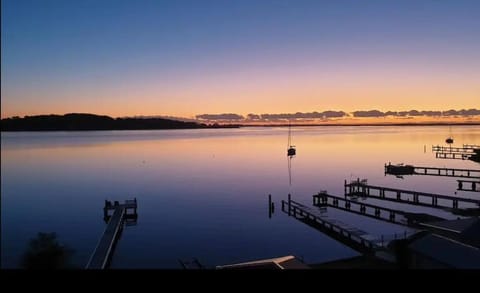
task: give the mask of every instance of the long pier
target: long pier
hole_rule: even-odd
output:
[[[134,200],[126,200],[124,204],[120,204],[116,200],[113,205],[110,201],[105,201],[104,212],[104,220],[109,221],[106,228],[87,264],[86,269],[104,269],[108,268],[116,244],[123,228],[124,221],[127,219],[132,219],[136,220],[137,216],[137,202],[135,198]],[[109,211],[113,211],[113,215],[109,215]],[[127,212],[131,211],[131,213]]]
[[[385,165],[384,169],[386,174],[395,175],[418,175],[439,176],[454,177],[463,178],[480,179],[480,170],[470,169],[443,168],[433,167],[427,167],[408,165],[393,165],[390,163]]]
[[[476,208],[480,207],[480,200],[467,198],[456,197],[408,190],[377,186],[367,184],[367,180],[361,180],[357,179],[348,183],[345,179],[344,186],[344,196],[356,196],[367,197],[396,202],[438,208],[449,208],[458,209],[459,203],[466,203],[471,204]],[[442,199],[439,204],[438,199]],[[472,181],[462,181],[465,182],[474,182]]]
[[[458,189],[456,190],[469,191],[476,192],[480,192],[480,181],[464,180],[457,180],[458,184]]]
[[[328,220],[318,215],[310,208],[290,199],[288,201],[282,200],[282,211],[302,222],[324,233],[332,238],[357,251],[368,254],[372,253],[384,247],[382,241],[373,241],[367,237],[370,236],[365,232],[349,226],[338,221]]]
[[[441,159],[453,159],[468,160],[475,154],[473,153],[464,153],[446,152],[436,152],[435,155],[436,158]]]
[[[480,145],[470,144],[463,144],[463,148],[472,149],[480,149]]]
[[[426,222],[439,221],[444,220],[443,218],[421,213],[412,213],[383,207],[371,204],[349,200],[348,199],[331,195],[330,195],[324,191],[317,194],[318,195],[313,195],[313,205],[320,207],[327,206],[353,213],[400,225],[412,227],[418,227],[421,223]]]
[[[462,147],[458,147],[442,146],[436,145],[438,146],[432,146],[432,151],[435,152],[447,152],[464,153],[468,153],[473,154],[473,153],[476,148],[480,148],[480,147],[476,147],[475,145],[465,145]]]
[[[443,159],[453,159],[470,160],[474,161],[479,162],[480,154],[480,146],[464,144],[463,147],[450,147],[442,146],[436,145],[438,146],[432,146],[432,150],[435,154],[436,158]]]

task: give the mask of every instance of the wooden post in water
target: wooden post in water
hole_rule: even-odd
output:
[[[288,215],[291,216],[291,195],[289,192],[288,197]]]
[[[272,205],[271,194],[269,194],[268,197],[269,214],[269,218],[271,218],[272,214]]]
[[[108,215],[108,209],[107,211],[108,202],[109,201],[105,200],[104,211],[104,219],[106,219]]]

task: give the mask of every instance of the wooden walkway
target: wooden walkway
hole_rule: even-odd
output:
[[[412,213],[383,207],[371,204],[349,200],[345,198],[330,195],[325,192],[321,192],[316,195],[313,195],[313,205],[318,207],[327,206],[353,213],[396,224],[412,227],[418,227],[420,223],[445,220],[443,218],[421,213]]]
[[[436,151],[435,156],[437,159],[453,159],[468,160],[475,154],[471,153],[464,153],[446,152],[437,152]]]
[[[456,190],[469,191],[476,192],[480,192],[480,181],[462,180],[457,180],[458,184],[458,189]]]
[[[319,213],[318,208],[315,212],[313,209],[295,201],[291,200],[286,201],[282,200],[282,211],[302,222],[324,233],[334,239],[353,249],[362,253],[373,253],[377,250],[383,248],[380,240],[375,241],[373,236],[353,227],[349,226],[344,223],[330,219],[327,219],[318,214]]]
[[[470,205],[473,208],[479,209],[480,205],[480,200],[476,199],[458,197],[428,193],[386,187],[370,185],[364,180],[359,180],[358,179],[348,183],[345,179],[344,188],[344,196],[357,197],[355,196],[367,197],[396,202],[430,207],[435,208],[448,208],[459,209],[459,203]],[[472,181],[463,181],[466,182],[474,182]]]
[[[463,147],[450,147],[442,146],[436,145],[438,146],[432,146],[432,151],[435,152],[435,157],[441,159],[451,159],[472,160],[478,162],[478,158],[480,154],[480,147],[476,145],[465,145],[464,143]]]
[[[127,200],[124,204],[120,204],[116,201],[113,206],[109,201],[105,201],[104,214],[104,219],[108,220],[107,226],[88,263],[85,269],[104,269],[108,268],[115,246],[123,228],[124,221],[127,217],[136,219],[137,215],[137,202],[135,198],[134,200]],[[133,214],[128,214],[126,210],[133,210]],[[109,216],[108,212],[113,210],[113,215]]]
[[[438,146],[432,146],[432,151],[435,152],[451,152],[456,153],[473,154],[473,153],[476,148],[474,145],[465,145],[462,147],[458,147],[442,146],[436,145]]]
[[[385,164],[384,170],[385,174],[396,175],[418,175],[439,176],[454,177],[463,178],[480,179],[480,170],[470,169],[441,168],[433,167],[427,167],[407,165],[405,166],[398,165],[394,165],[390,164]],[[398,174],[394,171],[403,169],[402,168],[406,169],[413,171],[408,174],[404,173]]]

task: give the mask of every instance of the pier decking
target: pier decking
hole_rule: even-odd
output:
[[[435,145],[437,146],[432,146],[432,151],[435,152],[450,152],[459,153],[472,154],[476,148],[480,148],[480,147],[476,147],[475,145],[465,145],[462,147],[457,147],[443,146]]]
[[[436,158],[441,159],[453,159],[468,160],[474,155],[473,153],[469,154],[465,153],[447,152],[436,152],[435,155]]]
[[[368,254],[373,253],[377,250],[382,248],[381,240],[377,241],[372,240],[373,237],[365,232],[347,225],[339,221],[324,218],[316,213],[313,209],[299,203],[290,199],[287,201],[282,200],[282,211],[302,222],[324,233],[332,238],[357,251]]]
[[[418,227],[420,223],[424,222],[439,221],[445,219],[428,214],[418,213],[412,213],[393,209],[366,203],[349,200],[348,199],[331,195],[325,192],[320,192],[316,195],[313,195],[313,205],[315,206],[322,207],[327,206],[353,213],[400,225],[412,227]]]
[[[349,184],[345,179],[344,188],[344,192],[345,196],[357,196],[375,198],[377,199],[409,204],[425,206],[436,208],[449,208],[458,209],[458,203],[470,204],[474,209],[480,207],[480,200],[467,198],[457,197],[407,190],[371,185],[367,184],[366,180],[361,180],[357,179],[352,181]],[[475,182],[473,181],[469,181],[461,180],[464,182]],[[473,186],[476,183],[472,183]]]
[[[427,167],[407,165],[394,165],[390,164],[385,164],[385,174],[396,175],[418,175],[439,176],[454,177],[463,178],[480,179],[480,170],[470,169],[441,168],[433,167]]]
[[[480,154],[480,147],[476,145],[463,145],[463,147],[450,147],[442,146],[436,145],[438,146],[432,146],[432,151],[435,152],[435,157],[441,159],[453,159],[470,160],[478,162]]]
[[[458,190],[467,191],[480,192],[480,181],[462,180],[457,180],[458,184]]]
[[[123,228],[124,220],[128,219],[132,219],[136,220],[137,216],[137,202],[135,198],[134,200],[126,200],[124,204],[120,204],[116,200],[113,205],[110,201],[105,201],[104,212],[104,218],[108,223],[106,228],[85,269],[107,269],[114,250],[114,248]],[[109,215],[109,211],[113,211],[113,215]],[[131,211],[131,213],[127,212]]]

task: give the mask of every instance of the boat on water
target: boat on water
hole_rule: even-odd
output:
[[[446,138],[445,142],[450,145],[454,143],[454,140],[451,133],[452,132],[451,129],[451,125],[449,128],[449,136],[450,137]]]
[[[385,165],[385,173],[395,175],[411,175],[415,173],[415,167],[411,165],[405,165],[401,164],[393,165],[389,163],[388,165]]]
[[[287,151],[287,155],[290,156],[296,155],[296,148],[295,150],[294,146],[290,146],[292,147],[289,147]]]
[[[288,143],[287,154],[287,156],[292,156],[296,155],[296,150],[295,146],[291,145],[291,126],[289,123]]]

